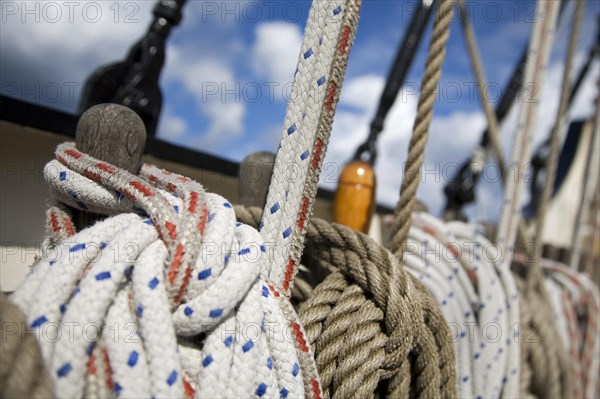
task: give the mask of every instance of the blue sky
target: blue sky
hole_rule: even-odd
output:
[[[158,135],[165,140],[238,161],[254,150],[276,150],[287,99],[310,1],[211,1],[189,0],[184,12],[184,20],[169,38],[166,64],[161,80],[164,99]],[[92,70],[103,64],[123,59],[129,46],[143,34],[149,23],[153,1],[83,1],[67,7],[67,2],[18,2],[1,0],[0,63],[1,93],[69,112],[75,111],[82,83]],[[334,189],[338,171],[365,137],[396,48],[417,3],[413,0],[364,0],[355,47],[352,52],[322,179],[322,186]],[[444,203],[443,186],[454,170],[454,165],[463,161],[474,147],[485,125],[457,16],[455,15],[441,85],[441,94],[436,106],[426,158],[426,168],[431,171],[424,180],[418,196],[438,214]],[[534,2],[527,0],[467,0],[482,56],[492,99],[497,97],[528,40],[532,22]],[[378,200],[388,206],[397,202],[402,166],[418,98],[415,90],[420,82],[429,35],[429,29],[409,75],[407,85],[390,114],[381,141],[378,165]],[[570,4],[555,43],[545,86],[539,95],[545,117],[539,119],[534,144],[538,143],[548,134],[557,105],[565,47],[573,8]],[[502,190],[499,182],[483,181],[478,190],[478,203],[468,210],[473,219],[496,219]],[[600,9],[600,2],[593,0],[588,2],[576,60],[576,69],[581,65],[596,33],[596,19]],[[574,119],[591,115],[599,66],[597,62],[571,112]],[[502,128],[504,148],[509,149],[517,114],[515,106]]]

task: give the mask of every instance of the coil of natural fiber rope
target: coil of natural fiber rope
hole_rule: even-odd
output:
[[[567,356],[562,344],[560,336],[553,318],[553,309],[546,297],[547,293],[542,294],[539,287],[529,288],[526,274],[532,263],[521,256],[515,255],[516,258],[512,265],[513,272],[520,297],[520,329],[521,355],[520,396],[541,398],[550,397],[570,397],[572,390],[572,362]],[[539,284],[545,284],[542,280]]]
[[[308,341],[315,349],[317,363],[325,396],[339,398],[354,397],[359,398],[372,397],[381,381],[386,381],[388,397],[456,397],[454,356],[448,327],[439,310],[431,301],[424,287],[409,274],[404,272],[394,256],[367,236],[340,225],[328,223],[314,218],[308,226],[303,261],[308,268],[327,268],[334,271],[314,289],[312,296],[300,306],[299,314],[305,327]],[[251,225],[260,224],[261,212],[258,208],[235,207],[238,220]]]
[[[2,328],[2,340],[0,346],[0,398],[28,398],[37,399],[53,397],[52,382],[45,368],[35,336],[26,331],[26,322],[24,314],[2,293],[0,293],[0,324]]]

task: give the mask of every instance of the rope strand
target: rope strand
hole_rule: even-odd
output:
[[[396,219],[392,227],[391,232],[393,238],[390,245],[390,249],[399,259],[403,259],[407,237],[411,221],[411,215],[420,181],[420,173],[424,158],[424,152],[429,133],[429,127],[433,114],[433,106],[436,98],[437,88],[441,75],[441,70],[446,51],[446,45],[450,32],[450,24],[452,19],[454,0],[441,0],[438,5],[424,73],[421,86],[422,90],[417,109],[417,114],[409,147],[404,176],[400,192],[400,198],[396,208]]]

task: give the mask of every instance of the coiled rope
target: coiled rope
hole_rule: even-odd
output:
[[[413,224],[409,233],[406,256],[407,268],[428,287],[430,294],[435,298],[452,330],[455,345],[458,375],[457,386],[459,397],[513,397],[518,394],[519,346],[514,331],[519,320],[518,303],[515,282],[508,268],[502,268],[495,246],[485,239],[481,228],[460,222],[445,223],[430,215],[423,213],[413,214]]]
[[[32,334],[27,334],[24,328],[25,322],[25,316],[4,294],[0,293],[0,324],[2,328],[2,341],[0,345],[0,396],[4,398],[28,398],[39,399],[52,397],[52,381],[45,368],[37,342]]]
[[[598,315],[600,310],[600,295],[597,286],[588,277],[569,268],[563,264],[547,260],[543,260],[546,287],[555,292],[555,299],[552,303],[559,322],[557,323],[561,330],[565,349],[573,361],[573,372],[572,397],[600,397],[600,335]]]
[[[273,391],[302,397],[308,384],[312,392],[315,385],[309,368],[300,369],[301,360],[292,342],[283,338],[289,323],[291,305],[282,304],[260,275],[265,262],[263,241],[256,231],[244,225],[236,225],[231,205],[221,197],[203,192],[188,179],[145,165],[141,172],[145,180],[114,169],[75,150],[72,144],[62,144],[57,151],[57,158],[64,162],[52,161],[45,169],[46,177],[54,190],[73,194],[78,198],[66,203],[72,206],[83,205],[89,209],[124,206],[117,192],[130,196],[133,211],[138,207],[150,213],[150,219],[131,213],[119,214],[77,234],[66,243],[70,256],[44,260],[35,266],[34,275],[27,279],[15,294],[14,299],[27,314],[30,327],[43,333],[53,324],[73,327],[73,340],[60,339],[54,343],[41,339],[42,352],[54,378],[56,394],[62,397],[81,397],[86,387],[86,372],[100,368],[85,330],[91,325],[102,326],[103,349],[100,353],[111,370],[106,376],[108,386],[124,397],[167,396],[182,396],[186,389],[201,397],[257,395]],[[202,241],[193,243],[195,248],[204,250],[189,266],[183,263],[182,246],[165,244],[170,239],[177,242],[179,234],[184,235],[187,243],[193,242],[195,231],[202,233]],[[127,325],[138,326],[132,340],[114,339],[110,331]],[[180,338],[193,337],[205,333],[201,348]],[[178,283],[177,272],[185,274],[181,280],[186,290],[168,288]],[[194,218],[193,211],[198,215],[191,231],[181,229]],[[175,196],[152,186],[149,181],[159,187],[170,187]],[[242,329],[253,327],[259,332],[251,336]],[[211,245],[221,245],[218,251],[208,251]],[[169,247],[176,252],[170,260]],[[149,206],[143,203],[148,199],[153,200]],[[101,185],[85,176],[97,179]],[[248,367],[256,371],[249,375]]]
[[[66,212],[56,207],[49,210],[49,226],[57,235],[47,241],[66,247],[69,256],[41,260],[12,298],[27,315],[29,327],[42,334],[72,325],[73,340],[42,341],[42,353],[55,381],[55,393],[61,397],[97,396],[112,391],[122,397],[247,396],[321,397],[321,390],[313,358],[288,297],[302,248],[302,237],[309,215],[350,48],[354,37],[360,1],[316,1],[311,8],[293,89],[296,99],[289,106],[269,196],[279,201],[267,203],[271,216],[264,219],[262,235],[244,224],[236,224],[231,204],[218,195],[207,193],[194,181],[145,164],[139,177],[82,153],[69,143],[57,147],[57,159],[46,166],[45,175],[57,200],[76,209],[113,216],[77,234]],[[300,185],[285,178],[288,157],[299,166]],[[132,340],[113,338],[111,334],[121,332],[127,325],[133,326]],[[98,334],[89,341],[86,332],[90,325],[98,326]],[[267,260],[267,246],[274,246],[275,261]]]

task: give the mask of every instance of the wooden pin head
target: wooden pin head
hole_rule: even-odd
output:
[[[144,124],[140,117],[133,111],[125,106],[114,104],[99,104],[88,109],[79,119],[76,130],[76,145],[77,149],[93,157],[126,170],[137,175],[141,167],[141,162],[146,140],[146,132]]]
[[[268,152],[256,152],[247,156],[240,164],[239,177],[239,203],[245,206],[262,208],[265,205],[274,165],[275,159],[275,154]]]
[[[133,111],[125,106],[114,104],[100,104],[90,108],[80,117],[76,129],[76,146],[78,150],[99,160],[103,161],[137,175],[141,167],[146,138],[146,132],[144,124],[140,117]],[[79,230],[91,225],[103,217],[102,216],[74,209],[73,215],[75,224]]]

